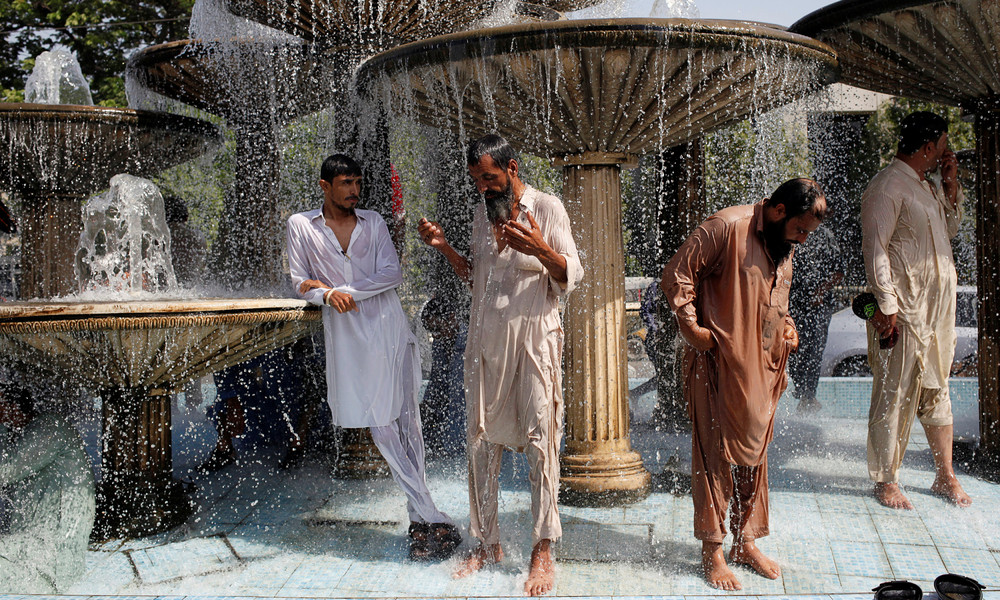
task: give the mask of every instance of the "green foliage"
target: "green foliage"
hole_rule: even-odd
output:
[[[22,100],[24,84],[39,53],[59,47],[67,49],[77,55],[83,74],[89,79],[95,104],[103,106],[127,106],[122,78],[127,58],[133,51],[152,45],[187,38],[187,26],[194,0],[138,0],[134,1],[100,0],[10,0],[0,3],[0,25],[5,33],[0,39],[0,94],[6,102]]]

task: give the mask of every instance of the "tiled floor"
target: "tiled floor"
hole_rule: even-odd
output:
[[[521,595],[529,550],[529,499],[524,461],[508,459],[502,481],[500,518],[507,557],[501,565],[465,579],[451,579],[454,561],[417,565],[407,560],[406,515],[403,496],[391,481],[351,481],[331,479],[325,466],[314,462],[290,473],[276,469],[277,456],[264,452],[211,477],[196,477],[198,510],[186,525],[163,535],[96,546],[88,553],[88,573],[67,592],[76,596],[353,598],[490,597]],[[772,581],[737,568],[745,589],[733,595],[852,600],[871,597],[870,589],[883,580],[903,578],[918,582],[930,594],[934,577],[948,571],[970,575],[996,591],[1000,584],[1000,486],[960,473],[961,480],[974,500],[973,507],[961,510],[929,494],[933,463],[919,426],[914,433],[900,478],[917,510],[895,511],[879,506],[870,495],[865,466],[865,421],[842,416],[835,407],[807,417],[794,415],[787,400],[779,415],[770,455],[770,512],[772,535],[759,541],[760,548],[780,562],[784,574]],[[699,545],[691,536],[691,497],[659,489],[639,504],[607,509],[561,507],[564,537],[558,548],[556,595],[584,597],[641,596],[696,598],[724,594],[705,585],[698,570]],[[655,474],[669,468],[687,471],[690,453],[688,435],[659,433],[648,424],[652,395],[633,399],[633,444]],[[429,465],[429,482],[437,503],[463,525],[468,523],[464,460],[436,460]],[[192,432],[203,426],[197,415],[177,414],[177,425]],[[176,467],[179,474],[189,473],[197,452],[189,451]],[[987,600],[1000,600],[1000,592],[987,592]]]

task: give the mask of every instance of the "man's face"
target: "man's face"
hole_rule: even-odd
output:
[[[932,149],[929,155],[929,159],[934,161],[931,170],[939,168],[943,155],[948,149],[948,137],[947,132],[941,134],[941,136],[936,143],[932,144]]]
[[[809,211],[795,217],[782,216],[774,221],[764,223],[764,235],[768,250],[776,264],[784,260],[795,246],[805,242],[808,236],[820,226],[821,221]],[[784,205],[779,205],[781,209],[781,215],[784,215]]]
[[[330,202],[334,207],[348,213],[353,213],[360,199],[360,190],[362,177],[358,175],[336,175],[331,182],[323,180],[319,181],[326,200]]]
[[[490,155],[483,155],[478,163],[469,167],[469,172],[478,190],[483,196],[489,220],[494,223],[503,222],[509,219],[513,196],[511,179],[517,168],[509,166],[506,170],[499,167]]]

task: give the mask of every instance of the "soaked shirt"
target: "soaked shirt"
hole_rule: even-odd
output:
[[[472,266],[472,301],[465,364],[470,439],[482,438],[493,443],[517,447],[526,446],[527,412],[544,411],[552,402],[561,405],[562,393],[558,378],[549,374],[561,369],[561,356],[553,356],[552,347],[561,348],[561,328],[558,298],[571,292],[582,278],[583,272],[565,209],[558,198],[527,186],[520,200],[518,222],[530,228],[526,213],[530,213],[538,224],[545,242],[566,259],[567,283],[561,284],[553,279],[539,260],[508,247],[498,253],[495,237],[481,202],[475,209],[471,242]],[[559,344],[550,344],[546,338],[551,335],[560,336]],[[525,378],[537,383],[524,386]]]
[[[417,344],[395,289],[403,281],[398,258],[385,222],[377,212],[357,209],[357,222],[345,252],[334,233],[326,224],[321,209],[292,215],[287,223],[287,248],[291,279],[297,296],[322,307],[328,392],[334,425],[349,428],[385,426],[398,418],[405,401],[417,402],[418,387],[421,377]],[[341,313],[324,304],[323,298],[328,289],[312,289],[303,294],[298,293],[300,284],[307,279],[319,280],[353,297],[358,310]]]
[[[894,160],[874,177],[862,197],[861,215],[863,238],[862,248],[867,279],[882,312],[888,315],[897,314],[897,325],[911,330],[918,342],[918,357],[924,366],[922,388],[941,388],[946,385],[956,344],[955,321],[957,277],[950,240],[957,235],[962,217],[961,207],[964,196],[960,190],[956,208],[952,207],[938,184],[930,180],[921,181],[915,170],[899,159]]]
[[[757,204],[729,207],[713,215],[695,230],[665,267],[662,286],[666,298],[677,317],[710,329],[717,346],[707,353],[697,353],[702,360],[715,360],[718,381],[688,381],[686,385],[698,388],[689,398],[708,406],[693,407],[694,414],[708,414],[719,423],[723,458],[732,465],[757,466],[765,458],[767,445],[773,437],[774,416],[778,400],[787,385],[785,367],[790,349],[783,336],[785,324],[792,323],[787,311],[792,272],[792,254],[776,266],[767,251],[763,236],[763,201]]]

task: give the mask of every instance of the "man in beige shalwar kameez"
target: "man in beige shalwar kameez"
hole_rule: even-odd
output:
[[[741,589],[741,584],[727,564],[722,546],[726,533],[726,514],[729,509],[734,541],[728,560],[746,565],[770,579],[780,576],[779,566],[756,547],[754,540],[769,534],[768,509],[767,447],[772,438],[777,401],[788,383],[785,368],[789,353],[798,347],[797,333],[788,312],[789,289],[792,278],[792,249],[819,226],[827,210],[822,190],[811,180],[795,179],[782,184],[769,198],[754,205],[734,206],[716,213],[695,230],[664,269],[661,287],[678,320],[680,332],[689,345],[685,358],[685,392],[692,421],[692,488],[695,537],[703,541],[702,562],[705,577],[711,586],[727,590]]]
[[[898,474],[915,416],[922,423],[934,459],[936,474],[930,490],[963,507],[972,503],[955,476],[952,464],[953,425],[948,380],[956,344],[955,320],[957,279],[950,240],[957,235],[962,216],[962,193],[957,178],[957,158],[947,147],[947,123],[943,118],[928,112],[915,112],[903,119],[897,153],[892,162],[875,176],[862,197],[863,253],[867,279],[879,307],[869,324],[869,360],[873,373],[867,452],[869,473],[878,502],[893,508],[913,509],[898,484]],[[880,349],[879,338],[888,337],[895,328],[899,339],[891,349]],[[940,167],[940,183],[927,178],[925,173]]]
[[[470,512],[470,532],[481,543],[455,573],[463,577],[502,559],[498,518],[498,481],[503,447],[523,450],[529,460],[533,521],[531,562],[525,592],[533,597],[550,591],[555,583],[550,545],[562,536],[557,507],[559,476],[558,454],[562,433],[562,384],[561,361],[563,338],[558,307],[560,298],[571,292],[583,275],[567,213],[559,199],[521,183],[516,155],[508,143],[498,136],[487,136],[471,144],[468,153],[469,171],[485,201],[475,208],[471,244],[471,260],[459,255],[447,242],[439,224],[422,220],[418,229],[425,242],[441,251],[461,278],[472,284],[472,303],[465,359],[465,381],[467,393]]]

